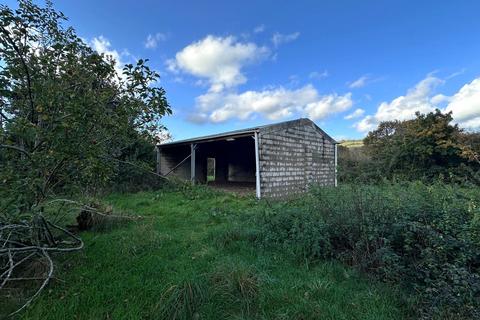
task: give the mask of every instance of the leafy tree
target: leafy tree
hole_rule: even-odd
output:
[[[451,177],[463,173],[458,169],[464,166],[476,167],[478,163],[473,161],[478,154],[472,143],[468,144],[470,134],[463,132],[456,124],[452,124],[452,113],[443,114],[440,110],[426,114],[416,113],[416,118],[412,120],[383,122],[363,140],[368,153],[387,177],[399,176],[411,179],[418,179],[423,177],[429,179],[440,176]]]
[[[462,157],[469,159],[470,162],[475,162],[480,165],[480,132],[471,132],[460,135],[460,139],[462,146]]]
[[[7,180],[9,187],[2,191],[15,190],[11,184],[29,182],[22,186],[26,197],[20,202],[26,209],[48,197],[50,192],[78,187],[83,189],[101,186],[113,176],[116,164],[113,160],[140,138],[152,141],[156,134],[164,128],[158,123],[160,118],[171,111],[162,88],[150,85],[158,79],[158,74],[150,69],[144,60],[139,60],[136,65],[126,65],[121,76],[117,75],[113,60],[94,51],[77,36],[72,28],[63,28],[61,23],[66,17],[55,11],[49,2],[46,8],[40,8],[29,1],[21,1],[16,12],[5,6],[1,7],[0,26],[1,40],[0,57],[3,68],[0,74],[1,89],[2,94],[0,108],[4,124],[1,137],[2,153],[6,160],[2,162],[2,177]]]
[[[117,74],[114,60],[91,49],[75,32],[73,28],[64,26],[65,16],[54,9],[51,2],[47,2],[45,7],[40,7],[28,0],[20,0],[18,9],[14,10],[4,5],[0,7],[0,238],[5,245],[0,250],[0,262],[19,261],[32,250],[49,259],[47,248],[58,249],[60,245],[52,233],[60,228],[50,223],[44,213],[58,194],[93,193],[114,178],[119,168],[118,159],[140,141],[154,142],[155,137],[165,128],[159,123],[162,117],[171,113],[164,89],[155,85],[159,75],[146,64],[148,60],[140,60],[135,64],[125,65],[122,74]],[[0,288],[6,283],[3,276],[10,274],[11,264],[6,263],[7,271],[0,277]]]
[[[372,160],[370,156],[367,154],[365,146],[358,146],[350,147],[339,145],[338,148],[338,179],[340,183],[348,183],[352,182],[363,183],[370,183],[382,180],[382,173]]]

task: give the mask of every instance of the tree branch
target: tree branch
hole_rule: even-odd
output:
[[[9,118],[1,111],[0,112],[0,116],[6,120],[6,121],[10,122],[13,120]]]
[[[3,148],[15,150],[22,153],[26,155],[30,158],[31,158],[31,156],[29,152],[24,149],[23,148],[11,145],[0,144],[0,148]]]
[[[47,260],[49,264],[49,271],[43,283],[42,284],[32,297],[20,308],[14,312],[9,315],[10,317],[18,313],[30,305],[30,304],[41,292],[46,286],[52,277],[53,275],[54,268],[54,264],[52,260],[48,254],[45,250],[40,250],[43,255]]]
[[[0,26],[0,28],[2,32],[10,43],[15,51],[18,55],[20,59],[26,75],[27,81],[28,96],[29,98],[31,113],[31,122],[34,123],[34,113],[35,111],[33,97],[31,85],[31,77],[29,69],[27,64],[20,50],[15,43],[12,38],[11,38],[9,33],[4,27]]]

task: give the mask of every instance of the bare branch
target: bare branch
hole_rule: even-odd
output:
[[[0,112],[0,116],[6,121],[11,122],[12,120],[12,119],[7,117],[1,110]]]
[[[54,168],[49,174],[43,185],[42,190],[42,194],[46,194],[47,188],[52,178],[57,171],[65,161],[67,157],[63,157],[55,166]]]
[[[43,255],[47,260],[49,264],[49,271],[44,281],[37,291],[35,293],[23,306],[14,312],[9,315],[10,316],[17,314],[24,309],[30,305],[33,300],[37,297],[46,286],[52,277],[54,269],[54,265],[52,260],[48,254],[45,250],[40,250]]]
[[[0,290],[5,285],[12,273],[14,268],[14,265],[12,253],[9,250],[8,252],[9,266],[8,270],[3,273],[0,277],[1,278],[6,274],[5,278],[4,279],[0,285]]]
[[[78,237],[67,230],[48,221],[40,214],[38,214],[39,221],[42,222],[38,225],[19,224],[3,225],[0,228],[0,238],[3,238],[4,245],[0,250],[0,256],[4,255],[8,255],[8,264],[4,267],[0,267],[4,270],[0,277],[1,280],[0,289],[2,289],[8,281],[27,281],[32,280],[34,281],[43,280],[42,283],[33,296],[32,296],[17,310],[9,315],[12,316],[17,314],[26,308],[41,292],[47,285],[53,276],[54,264],[48,252],[63,252],[74,251],[82,249],[84,245],[83,241]],[[36,255],[40,255],[45,258],[49,266],[49,271],[45,277],[19,277],[13,278],[11,277],[17,267]],[[48,243],[46,246],[41,243],[34,245],[25,244],[11,239],[12,234],[18,234],[21,238],[28,234],[36,234],[31,230],[38,230],[46,235],[47,239],[46,241],[43,236],[39,238]],[[53,238],[53,234],[51,233],[49,228],[58,230],[74,240],[73,242],[69,241],[49,241],[48,237]],[[32,238],[29,243],[37,243],[38,239]],[[71,247],[61,247],[62,243]],[[20,260],[16,261],[16,257],[22,257]],[[5,233],[9,234],[4,237]]]
[[[149,170],[143,167],[131,162],[117,159],[109,157],[109,158],[107,159],[112,160],[122,163],[127,164],[136,168],[140,169],[145,172],[147,172],[151,174],[159,177],[163,179],[167,179],[166,176],[164,176],[155,172]]]

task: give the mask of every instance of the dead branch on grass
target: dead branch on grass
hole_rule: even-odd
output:
[[[17,314],[29,306],[47,285],[53,277],[54,265],[51,255],[52,253],[69,252],[77,251],[82,249],[84,245],[83,241],[77,236],[65,229],[48,221],[40,214],[36,214],[35,218],[33,223],[3,224],[0,221],[0,290],[6,290],[10,288],[9,285],[12,281],[31,281],[29,282],[41,281],[40,285],[21,307],[9,315],[10,316]],[[46,263],[49,271],[41,275],[26,277],[21,276],[29,266],[40,259],[43,259]]]

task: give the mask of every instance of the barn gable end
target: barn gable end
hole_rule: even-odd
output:
[[[335,186],[335,141],[308,119],[297,120],[267,127],[260,129],[259,138],[260,182],[262,196],[273,197],[282,197],[300,193],[305,191],[309,185]]]

